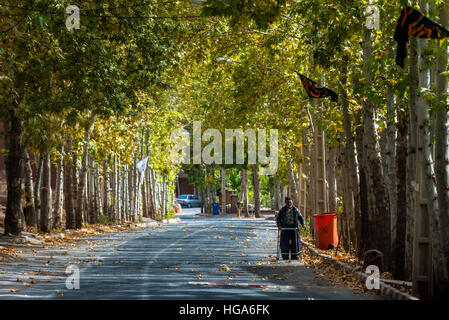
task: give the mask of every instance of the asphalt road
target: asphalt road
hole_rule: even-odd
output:
[[[262,219],[239,219],[235,217],[199,217],[194,215],[198,209],[184,209],[184,213],[179,216],[181,223],[132,230],[127,233],[115,233],[96,235],[83,245],[49,248],[22,261],[0,264],[0,299],[378,299],[374,295],[354,294],[351,289],[333,285],[316,277],[314,271],[297,262],[285,264],[290,270],[294,268],[302,279],[299,285],[291,286],[287,278],[282,275],[269,276],[269,272],[283,263],[267,264],[276,257],[276,240],[277,232],[273,221]],[[79,268],[79,289],[68,289],[66,284],[68,276],[73,275],[72,271],[66,274],[66,269],[70,264]]]

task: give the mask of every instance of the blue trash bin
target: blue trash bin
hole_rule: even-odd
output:
[[[212,209],[213,215],[219,215],[219,203],[212,203]]]

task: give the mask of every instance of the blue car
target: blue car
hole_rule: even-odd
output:
[[[201,201],[198,196],[194,195],[190,195],[186,194],[187,195],[180,195],[177,199],[177,203],[182,207],[186,207],[190,208],[195,207],[201,207]]]

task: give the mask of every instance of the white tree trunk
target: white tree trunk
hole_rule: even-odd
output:
[[[52,224],[52,211],[51,178],[51,168],[50,153],[47,151],[42,155],[43,161],[42,183],[40,191],[41,203],[40,231],[45,232],[50,232]]]
[[[337,212],[337,195],[336,172],[336,164],[337,152],[337,148],[333,146],[329,146],[328,153],[328,157],[326,158],[327,172],[328,191],[329,199],[328,203],[329,207],[329,212]]]
[[[367,173],[368,189],[372,218],[372,227],[376,229],[377,236],[372,239],[377,247],[384,255],[385,270],[390,270],[391,255],[390,224],[390,213],[388,192],[385,182],[379,150],[377,133],[375,125],[376,117],[375,106],[369,98],[362,102],[363,118],[363,122],[364,128],[363,132],[364,162],[363,164]],[[372,36],[370,30],[365,29],[363,32],[363,51],[364,73],[366,85],[372,86],[372,75],[369,67],[368,62],[372,55]]]
[[[59,148],[58,153],[59,151],[59,158],[57,163],[56,180],[56,191],[55,189],[56,196],[53,217],[54,217],[53,222],[53,228],[61,228],[62,219],[63,197],[63,169],[64,171],[63,164],[63,152],[64,144],[62,143]]]
[[[435,270],[435,281],[437,284],[442,273],[442,263],[443,259],[440,245],[439,222],[438,194],[437,194],[431,146],[430,131],[429,105],[423,96],[422,90],[418,94],[417,113],[419,134],[418,135],[418,165],[421,166],[423,182],[420,188],[424,188],[425,196],[427,200],[427,211],[429,216],[430,228],[430,234],[432,250],[432,263]],[[429,78],[429,70],[425,61],[425,51],[428,39],[418,39],[419,57],[419,85],[421,89],[430,87]],[[423,11],[426,11],[425,6],[423,6]]]
[[[25,147],[24,149],[24,162],[25,162],[24,166],[25,180],[25,201],[26,223],[28,227],[33,227],[37,229],[36,217],[35,212],[34,194],[33,183],[32,170],[30,158],[28,151]]]
[[[417,179],[416,174],[416,162],[417,146],[418,130],[416,110],[418,88],[419,84],[418,73],[418,57],[417,38],[410,38],[409,57],[409,72],[410,76],[409,95],[409,134],[408,143],[407,166],[407,207],[408,211],[407,216],[406,234],[405,271],[406,280],[410,280],[412,276],[413,249],[415,222],[416,183]]]
[[[440,48],[437,62],[438,70],[436,90],[437,93],[438,103],[435,113],[435,171],[437,182],[438,201],[440,218],[440,240],[443,258],[443,269],[445,272],[440,281],[440,291],[444,291],[449,292],[449,197],[449,114],[447,106],[448,80],[448,76],[442,73],[447,71],[448,57],[448,47],[447,43],[440,42]],[[447,3],[443,4],[439,12],[439,23],[447,29],[449,26],[449,7]]]
[[[41,203],[40,190],[42,181],[43,161],[43,156],[39,154],[39,155],[36,156],[36,176],[34,182],[35,183],[34,188],[34,203],[35,209],[36,223],[39,228],[40,228],[40,215]]]
[[[294,170],[291,160],[287,160],[287,172],[288,176],[289,188],[290,196],[292,197],[294,206],[299,207],[299,201],[298,188],[296,182]]]

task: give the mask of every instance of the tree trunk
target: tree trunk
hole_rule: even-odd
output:
[[[142,217],[148,217],[148,204],[147,193],[146,188],[147,190],[147,184],[148,182],[145,178],[141,186],[142,198]],[[146,171],[145,173],[144,171],[144,177],[145,175]]]
[[[149,216],[150,218],[154,219],[155,215],[154,192],[154,181],[151,167],[150,167],[147,169],[148,173],[148,187],[149,207]],[[202,206],[204,205],[203,198],[202,200]]]
[[[408,141],[407,164],[407,215],[406,219],[407,223],[406,228],[405,278],[406,280],[410,280],[412,276],[413,248],[415,223],[416,191],[415,187],[417,178],[416,175],[416,171],[417,135],[418,131],[416,109],[418,87],[419,83],[418,74],[418,63],[417,40],[416,38],[410,38],[409,57],[409,79],[410,83],[409,88],[409,120]]]
[[[42,180],[42,184],[40,192],[41,200],[41,206],[40,229],[41,232],[50,232],[52,224],[52,213],[51,180],[51,167],[50,154],[48,151],[43,154],[43,165]]]
[[[406,179],[407,169],[406,163],[407,158],[408,122],[408,116],[407,111],[401,111],[398,115],[397,141],[396,164],[397,206],[396,204],[396,233],[395,235],[396,243],[394,247],[392,268],[393,278],[401,280],[405,280],[405,269],[406,263],[405,259],[406,239],[407,211],[407,183]]]
[[[90,156],[88,156],[88,169],[86,177],[87,183],[86,193],[87,195],[86,200],[87,204],[86,208],[87,214],[86,213],[88,223],[90,224],[94,224],[95,208],[94,181],[94,167],[93,158]]]
[[[5,218],[4,222],[5,226],[5,234],[15,235],[20,235],[24,225],[21,199],[22,195],[21,178],[23,167],[23,147],[22,143],[23,129],[23,122],[15,114],[15,109],[10,109],[5,120],[5,146],[8,151],[5,157],[5,164],[7,184],[7,200]]]
[[[274,210],[279,210],[281,206],[281,199],[280,201],[281,195],[281,187],[279,183],[277,183],[278,178],[274,178]]]
[[[79,171],[78,160],[78,154],[74,152],[72,154],[73,161],[72,172],[72,181],[73,201],[73,227],[75,230],[76,226],[76,200],[78,196],[78,175]]]
[[[360,239],[360,248],[362,253],[369,249],[373,248],[371,229],[372,231],[372,227],[370,226],[369,215],[369,200],[367,180],[365,167],[363,164],[363,131],[364,129],[361,123],[362,121],[361,111],[359,111],[356,116],[356,138],[357,160],[359,164],[358,168],[359,172],[359,178],[360,212],[360,226],[361,234],[363,235]]]
[[[132,170],[129,165],[125,165],[123,168],[123,175],[122,179],[123,185],[122,203],[124,214],[124,219],[125,221],[129,221],[130,215],[132,215],[133,205],[133,194],[132,173],[131,169]]]
[[[384,141],[382,151],[382,158],[385,181],[388,189],[390,208],[391,249],[392,253],[395,252],[396,240],[397,203],[396,174],[396,167],[395,163],[396,155],[396,127],[395,123],[396,113],[396,108],[394,100],[393,89],[388,86],[386,90],[387,100],[387,126],[382,133],[382,141]],[[396,267],[392,264],[392,270]],[[395,262],[393,258],[391,262]]]
[[[110,217],[110,195],[111,197],[110,181],[109,177],[110,177],[108,170],[108,163],[107,161],[103,161],[102,178],[103,176],[103,195],[104,193],[103,202],[103,214],[106,216]]]
[[[337,162],[337,168],[339,168],[337,176],[337,184],[339,187],[337,190],[338,194],[342,197],[343,201],[343,209],[340,215],[338,216],[337,221],[338,234],[340,238],[339,239],[339,246],[349,252],[351,242],[350,235],[350,206],[351,208],[348,187],[348,182],[349,180],[344,168],[344,154],[340,153],[336,160]]]
[[[160,190],[161,194],[161,209],[162,217],[165,218],[166,218],[166,212],[167,214],[166,207],[166,194],[165,185],[166,187],[165,180],[165,175],[162,175],[162,181]]]
[[[156,187],[155,174],[153,169],[151,167],[150,169],[150,185],[151,193],[150,191],[151,199],[152,217],[153,219],[156,217],[157,213],[156,194]],[[203,192],[202,194],[202,206],[204,206],[205,201]],[[203,207],[202,213],[204,213],[204,209]]]
[[[361,212],[360,185],[359,171],[357,165],[357,158],[355,150],[355,136],[351,119],[349,112],[349,104],[347,88],[348,78],[348,69],[347,65],[349,60],[346,55],[345,58],[342,69],[342,109],[343,117],[344,139],[344,158],[343,156],[344,166],[340,169],[346,171],[347,179],[346,181],[348,194],[344,192],[343,197],[349,198],[347,204],[350,208],[354,227],[355,238],[353,239],[356,252],[359,258],[361,258],[363,254],[362,243],[361,245],[362,231]]]
[[[92,223],[94,223],[94,224],[98,222],[98,217],[103,214],[102,213],[102,207],[100,183],[100,179],[99,164],[95,162],[92,164],[94,165],[92,179],[93,177],[93,196],[94,204],[93,208],[94,208],[92,219]]]
[[[32,170],[30,158],[28,151],[24,148],[24,160],[25,164],[24,168],[25,174],[25,213],[26,225],[29,227],[33,227],[37,229],[37,224],[34,207],[34,192],[33,187]]]
[[[74,221],[75,223],[74,212],[74,205],[73,198],[74,200],[73,189],[73,183],[72,179],[73,171],[73,165],[74,167],[73,159],[69,160],[64,161],[64,202],[66,217],[66,229],[73,229],[75,226]],[[71,156],[73,152],[72,147],[72,139],[70,136],[66,141],[66,154]]]
[[[423,96],[423,93],[419,90],[417,103],[418,133],[418,149],[419,159],[417,163],[422,169],[422,184],[419,188],[424,188],[424,192],[427,203],[427,209],[430,225],[430,233],[432,253],[432,263],[435,271],[434,274],[435,283],[438,284],[442,276],[445,272],[442,269],[442,263],[443,259],[440,244],[439,218],[438,197],[436,185],[431,146],[430,128],[429,105]],[[429,77],[429,70],[426,61],[426,49],[428,40],[424,39],[418,39],[419,61],[418,65],[419,79],[419,88],[430,88]],[[425,14],[427,6],[423,3],[422,9]]]
[[[136,164],[137,164],[137,153],[135,156],[133,165],[131,169],[132,175],[132,187],[133,199],[132,197],[133,203],[132,212],[130,213],[131,219],[134,223],[137,219],[139,208],[139,202],[140,198],[139,193],[139,176]]]
[[[367,173],[368,188],[371,200],[369,203],[372,208],[373,216],[373,224],[371,225],[376,231],[377,236],[373,238],[376,248],[384,254],[384,264],[386,270],[390,270],[391,257],[390,216],[390,212],[389,199],[387,189],[382,171],[382,166],[377,143],[378,139],[375,127],[375,109],[373,103],[369,98],[362,102],[364,134],[363,139],[363,151],[364,160],[363,164]],[[372,54],[372,42],[371,31],[367,29],[363,31],[363,45],[364,73],[366,85],[372,86],[372,75],[367,63]]]
[[[125,218],[123,214],[123,208],[124,186],[124,168],[121,164],[120,158],[118,158],[117,163],[117,175],[116,179],[117,199],[117,221],[121,223],[124,222]]]
[[[34,203],[36,219],[36,226],[39,228],[40,215],[41,203],[40,191],[42,179],[43,162],[43,158],[40,154],[37,156],[36,169],[36,175],[34,183]]]
[[[133,207],[133,196],[132,173],[132,169],[129,165],[125,165],[123,168],[121,180],[122,184],[122,203],[123,221],[130,221],[130,217],[132,213]]]
[[[115,203],[116,199],[115,188],[116,165],[116,164],[115,154],[112,159],[110,176],[109,177],[110,190],[111,194],[109,208],[109,216],[112,221],[115,221]]]
[[[329,197],[329,212],[337,212],[337,196],[336,173],[336,164],[337,152],[337,148],[333,146],[329,146],[328,158],[326,158],[327,166],[327,179],[329,187],[328,191]]]
[[[221,210],[222,214],[225,214],[226,212],[226,170],[223,166],[221,169],[221,193],[222,197],[221,206]]]
[[[242,210],[244,217],[249,217],[248,206],[248,199],[247,180],[247,170],[244,168],[242,168],[241,171],[241,202],[243,203]]]
[[[273,175],[270,175],[268,179],[269,190],[270,194],[270,209],[272,210],[274,209],[275,211],[274,204],[275,190],[275,186],[274,182],[275,180]]]
[[[56,195],[54,210],[53,215],[53,228],[61,228],[62,224],[62,219],[63,197],[63,157],[64,143],[60,144],[58,152],[59,154],[58,156],[56,178],[56,187],[55,191]]]
[[[85,196],[86,181],[88,160],[88,152],[90,133],[90,129],[93,123],[93,120],[84,130],[84,134],[83,143],[84,141],[83,150],[83,154],[82,158],[81,169],[79,173],[79,179],[77,196],[76,203],[75,223],[75,227],[78,229],[82,228],[83,221]]]
[[[290,192],[289,196],[291,196],[293,200],[293,205],[299,208],[299,204],[298,199],[299,201],[298,190],[297,185],[295,180],[294,169],[291,160],[287,160],[287,168],[289,187],[289,192]]]
[[[440,292],[449,292],[449,198],[449,114],[447,106],[448,76],[443,74],[447,69],[448,59],[448,47],[447,42],[440,42],[439,53],[437,63],[437,78],[436,91],[438,100],[437,107],[435,111],[435,171],[437,183],[438,201],[440,220],[440,240],[443,259],[443,265],[442,267],[445,272],[439,284]],[[449,28],[449,8],[448,4],[442,4],[439,14],[439,22],[444,28]]]
[[[258,218],[262,218],[262,216],[260,212],[260,185],[259,180],[258,165],[256,164],[252,164],[252,175],[253,179],[254,197],[254,207],[255,217]]]

